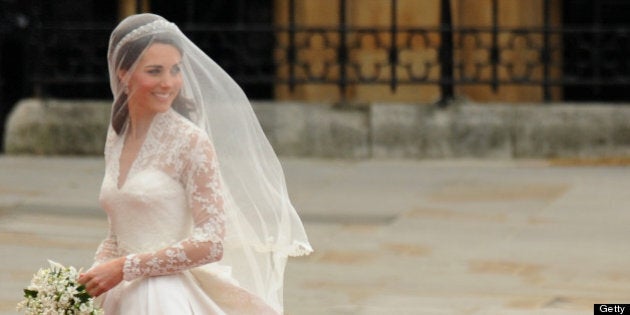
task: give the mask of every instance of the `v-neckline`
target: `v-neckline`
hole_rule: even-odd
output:
[[[147,140],[151,137],[152,131],[152,127],[157,117],[158,116],[154,117],[149,125],[147,132],[145,136],[142,140],[136,153],[132,156],[123,178],[122,177],[122,165],[121,160],[124,148],[125,148],[125,140],[128,135],[126,133],[120,140],[120,142],[117,159],[117,165],[115,182],[117,190],[122,190],[128,181],[132,172],[138,161],[142,156]]]

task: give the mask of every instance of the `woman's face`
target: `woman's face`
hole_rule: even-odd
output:
[[[171,45],[160,43],[154,43],[149,46],[144,53],[128,79],[128,83],[129,107],[138,113],[153,114],[167,111],[171,106],[175,98],[178,94],[182,86],[181,63],[181,54],[178,49]]]

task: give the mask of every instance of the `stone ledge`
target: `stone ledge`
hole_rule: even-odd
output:
[[[253,107],[273,147],[279,155],[286,156],[362,159],[367,158],[525,158],[569,158],[630,156],[630,107],[621,105],[599,104],[491,104],[483,105],[466,103],[440,109],[427,105],[377,103],[365,106],[336,107],[329,104],[294,102],[254,102]],[[106,101],[25,99],[16,105],[6,124],[5,141],[5,154],[69,155],[101,155],[111,105]]]
[[[24,99],[17,104],[9,116],[5,126],[4,150],[6,154],[66,155],[93,155],[102,154],[104,146],[107,122],[110,114],[110,107],[108,103],[94,101],[58,100]]]

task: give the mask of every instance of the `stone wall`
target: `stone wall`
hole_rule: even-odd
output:
[[[363,159],[368,158],[400,158],[423,159],[456,158],[581,158],[630,156],[630,106],[603,104],[486,104],[460,103],[443,110],[429,105],[378,103],[368,105],[339,107],[327,104],[291,102],[254,102],[253,106],[264,130],[277,153],[284,156]],[[27,99],[16,105],[6,125],[5,138],[5,154],[72,155],[101,155],[110,108],[109,101],[74,101]]]
[[[56,100],[25,99],[14,106],[5,124],[4,141],[4,153],[9,154],[65,155],[91,155],[102,154],[110,109],[110,104],[96,101]]]

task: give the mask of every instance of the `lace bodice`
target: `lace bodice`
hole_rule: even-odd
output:
[[[96,254],[96,263],[101,263],[116,257],[126,256],[123,273],[126,281],[142,276],[149,276],[169,274],[219,260],[222,255],[222,245],[225,234],[225,225],[221,179],[211,143],[205,133],[174,111],[170,110],[165,113],[159,114],[154,118],[144,142],[124,181],[119,183],[119,161],[123,143],[122,137],[110,131],[106,144],[111,156],[105,155],[106,168],[99,201],[108,215],[110,227],[108,236],[100,245]]]

